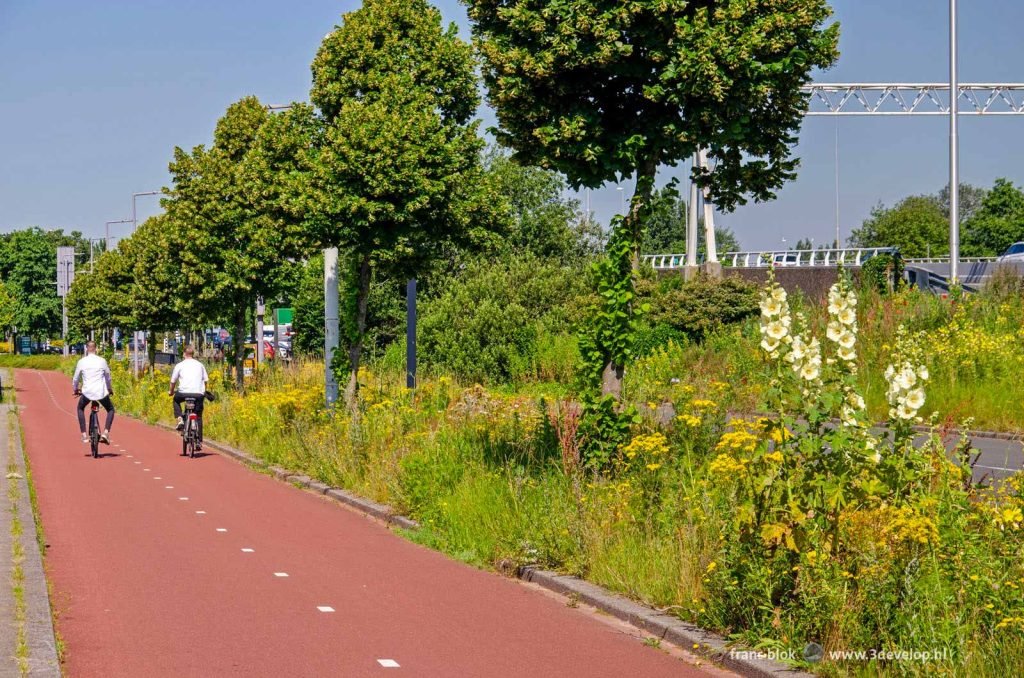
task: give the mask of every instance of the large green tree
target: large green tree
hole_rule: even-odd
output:
[[[54,283],[56,275],[56,247],[69,246],[76,248],[76,269],[81,273],[88,258],[88,241],[83,238],[81,232],[73,231],[68,234],[61,229],[44,230],[39,228],[28,228],[0,235],[0,279],[4,280],[16,300],[13,324],[18,334],[28,335],[41,339],[60,335],[62,329],[61,314],[61,300],[57,295]]]
[[[849,239],[850,245],[857,247],[898,247],[904,257],[940,256],[949,253],[948,230],[948,219],[935,196],[923,195],[906,197],[890,209],[880,204],[874,207],[868,219],[864,221],[861,227],[853,230]]]
[[[286,267],[294,249],[290,230],[280,228],[277,220],[266,213],[263,195],[272,189],[259,183],[261,176],[274,177],[272,173],[264,175],[245,165],[249,155],[257,148],[260,130],[267,123],[269,114],[255,97],[246,97],[231,105],[216,126],[213,145],[208,149],[200,145],[188,153],[177,147],[170,169],[173,183],[164,202],[169,218],[168,238],[164,247],[171,249],[179,259],[174,291],[181,314],[193,327],[227,320],[232,328],[237,385],[243,387],[242,369],[247,316],[259,296],[273,297],[287,275]]]
[[[700,2],[670,0],[465,0],[484,65],[484,79],[501,127],[496,134],[522,161],[563,172],[573,186],[596,186],[637,175],[637,188],[620,235],[611,240],[613,252],[633,250],[634,260],[641,243],[641,230],[659,166],[676,164],[692,156],[700,145],[714,160],[714,171],[698,174],[718,208],[727,210],[751,197],[760,201],[773,198],[776,190],[795,175],[797,163],[790,154],[808,102],[800,87],[810,81],[813,69],[829,67],[837,57],[838,25],[824,26],[832,11],[824,0],[727,0]],[[612,326],[600,331],[610,339],[594,350],[605,353],[603,391],[617,397],[621,392],[623,363],[629,352]],[[610,278],[629,274],[629,268],[616,263],[609,268],[604,296],[620,300],[632,296],[630,285]],[[628,302],[626,308],[609,308],[606,315],[630,317]]]
[[[322,118],[322,130],[315,136],[306,165],[308,182],[308,223],[318,244],[338,247],[342,252],[349,294],[342,305],[348,320],[343,330],[349,376],[345,394],[350,410],[355,408],[358,387],[357,374],[365,333],[370,282],[375,269],[397,278],[412,277],[448,246],[473,240],[489,222],[489,206],[479,193],[483,182],[479,156],[482,146],[473,117],[479,102],[471,47],[458,38],[456,25],[443,26],[439,12],[423,0],[366,0],[360,9],[345,15],[341,25],[325,38],[312,65],[313,83],[311,98]]]
[[[964,255],[975,256],[997,256],[1015,242],[1024,240],[1024,192],[1007,179],[1001,178],[996,180],[994,187],[984,195],[979,207],[963,225],[962,233],[962,251]]]

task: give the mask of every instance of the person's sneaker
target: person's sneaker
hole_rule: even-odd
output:
[[[105,444],[109,444],[110,442],[109,437],[109,433],[108,431],[104,431],[100,436],[100,442],[104,443]]]
[[[178,417],[175,429],[179,431],[183,430],[184,426],[184,421],[182,417]]]
[[[86,433],[82,433],[82,443],[84,444],[88,444],[89,442],[89,438],[87,434]]]

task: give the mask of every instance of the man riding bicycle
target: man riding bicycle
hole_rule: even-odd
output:
[[[100,436],[100,441],[109,445],[109,432],[114,418],[115,412],[111,398],[113,394],[110,369],[106,360],[97,354],[97,349],[94,340],[86,343],[85,355],[78,361],[73,378],[73,393],[80,396],[77,408],[77,414],[83,443],[88,443],[89,439],[86,432],[85,407],[93,401],[99,402],[106,410],[106,421],[104,429]]]
[[[195,412],[198,418],[198,436],[199,440],[198,449],[201,449],[203,437],[203,425],[202,414],[208,376],[205,366],[194,358],[194,350],[193,346],[187,346],[183,352],[184,359],[175,366],[172,372],[170,386],[169,395],[173,396],[173,411],[177,421],[176,430],[183,430],[184,424],[181,403],[188,399],[195,399]]]

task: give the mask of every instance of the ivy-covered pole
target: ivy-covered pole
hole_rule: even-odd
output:
[[[838,56],[838,25],[824,26],[832,12],[826,0],[719,0],[712,2],[670,2],[648,0],[466,0],[490,101],[499,121],[498,140],[515,150],[518,160],[563,172],[575,188],[593,188],[636,175],[638,189],[624,223],[625,237],[635,242],[658,167],[675,164],[695,154],[699,144],[715,162],[714,172],[692,171],[712,202],[726,212],[749,199],[766,200],[796,173],[797,161],[790,156],[808,102],[800,87],[810,82],[812,69],[829,67]],[[622,392],[621,365],[609,362],[604,393]],[[601,349],[609,357],[618,353],[615,345]],[[629,315],[629,306],[616,311]]]

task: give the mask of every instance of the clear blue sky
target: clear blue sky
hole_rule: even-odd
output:
[[[215,121],[230,103],[252,93],[270,104],[308,98],[310,63],[320,40],[339,20],[341,14],[358,6],[355,0],[305,0],[293,4],[260,0],[96,0],[90,1],[0,0],[0,231],[35,225],[76,229],[99,237],[105,221],[129,217],[131,192],[157,189],[168,181],[166,169],[175,145],[186,147],[209,142]],[[845,238],[879,200],[889,204],[907,194],[936,191],[946,184],[947,124],[943,118],[845,118],[839,122],[841,227]],[[819,77],[820,81],[944,81],[947,77],[947,0],[835,0],[836,18],[843,24],[839,65]],[[745,247],[774,247],[807,235],[822,243],[834,234],[834,118],[807,119],[796,152],[803,162],[799,179],[785,188],[774,203],[748,206],[718,220],[736,231]],[[961,80],[1024,82],[1024,44],[1019,39],[1019,27],[1024,24],[1024,4],[1016,0],[975,0],[961,3]],[[1020,117],[962,119],[962,173],[964,181],[985,186],[1001,175],[1024,184],[1024,116]],[[619,193],[611,186],[593,194],[593,208],[603,221],[619,208]],[[465,13],[456,0],[437,2],[445,16],[466,28]],[[140,219],[159,210],[155,198],[139,198]]]

